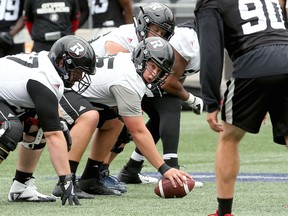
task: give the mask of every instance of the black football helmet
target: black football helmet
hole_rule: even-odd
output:
[[[132,61],[133,61],[137,72],[142,78],[147,87],[151,90],[164,83],[168,75],[172,73],[173,68],[175,60],[175,56],[174,51],[171,45],[167,41],[160,37],[149,37],[138,44],[133,51],[132,57]],[[151,83],[147,83],[147,81],[143,78],[143,74],[146,68],[146,62],[150,60],[152,61],[162,70],[158,77]]]
[[[148,29],[150,24],[154,24],[167,31],[164,37],[164,39],[169,40],[172,36],[174,34],[175,22],[175,17],[171,9],[164,4],[159,2],[153,2],[141,7],[140,5],[140,10],[136,19],[134,23],[136,30],[137,35],[143,40],[147,37]]]
[[[85,40],[77,36],[73,35],[68,35],[61,38],[54,43],[50,50],[48,56],[56,69],[59,75],[63,81],[66,88],[71,88],[75,83],[70,81],[70,71],[68,70],[75,69],[79,69],[83,71],[82,79],[78,81],[78,86],[77,93],[82,93],[88,88],[91,83],[90,75],[94,75],[95,73],[96,56],[94,51],[90,44]],[[63,60],[64,67],[59,67],[60,60]]]

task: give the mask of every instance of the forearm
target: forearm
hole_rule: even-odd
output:
[[[152,137],[150,133],[147,128],[147,131],[145,131],[138,133],[131,134],[133,140],[137,147],[149,162],[158,170],[160,166],[164,163],[164,161],[158,151]]]
[[[189,95],[189,94],[183,86],[179,81],[175,81],[173,85],[165,85],[165,83],[163,84],[162,89],[168,93],[176,96],[180,98],[181,100],[186,101],[188,99]]]
[[[51,161],[56,172],[58,176],[62,176],[67,175],[71,173],[70,166],[68,162],[68,155],[66,142],[62,131],[55,131],[51,132],[44,132],[48,148]]]
[[[16,24],[11,30],[9,33],[11,36],[15,36],[18,32],[22,30],[24,26],[24,18],[22,17],[20,17],[16,23]]]
[[[133,23],[133,14],[132,1],[130,0],[119,0],[119,2],[123,10],[123,14],[126,25],[127,24]]]

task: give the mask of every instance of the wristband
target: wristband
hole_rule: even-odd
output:
[[[195,96],[190,93],[189,92],[189,96],[188,99],[184,102],[191,104],[193,104],[195,101]]]
[[[163,163],[159,168],[158,170],[163,176],[165,172],[166,172],[170,169],[172,168],[165,163]]]

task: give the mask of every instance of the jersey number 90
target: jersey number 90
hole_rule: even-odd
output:
[[[268,25],[268,22],[273,29],[285,29],[282,13],[282,11],[279,4],[279,0],[239,0],[238,4],[241,18],[248,21],[244,25],[243,23],[242,28],[244,35],[255,33],[267,29]],[[266,11],[267,13],[264,12]]]

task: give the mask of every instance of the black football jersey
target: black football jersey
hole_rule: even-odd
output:
[[[123,13],[123,10],[118,0],[92,0],[91,7],[91,12],[93,24],[93,28],[112,27],[118,27],[121,25],[125,24]]]
[[[220,88],[222,77],[224,57],[224,49],[225,47],[233,63],[234,69],[232,73],[232,78],[254,78],[287,73],[288,64],[284,50],[288,43],[288,32],[284,25],[283,15],[278,0],[198,0],[196,4],[195,13],[200,46],[200,76],[201,90],[204,102],[207,106],[208,113],[220,108],[221,95]]]
[[[25,0],[1,0],[0,3],[0,32],[8,32],[12,26],[14,26],[17,21],[22,15],[23,11],[24,3]]]
[[[24,7],[25,12],[24,15],[26,20],[33,23],[31,32],[31,36],[33,40],[42,41],[46,41],[45,37],[45,33],[51,33],[60,31],[62,36],[73,34],[72,31],[72,20],[76,20],[79,15],[79,7],[78,0],[26,0]]]
[[[285,29],[281,7],[278,0],[202,0],[198,0],[196,4],[195,13],[196,14],[201,10],[208,8],[213,8],[218,10],[223,21],[223,27],[225,38],[225,46],[232,60],[233,60],[248,51],[260,46],[270,44],[288,44],[288,33]],[[207,21],[210,20],[208,16]]]

